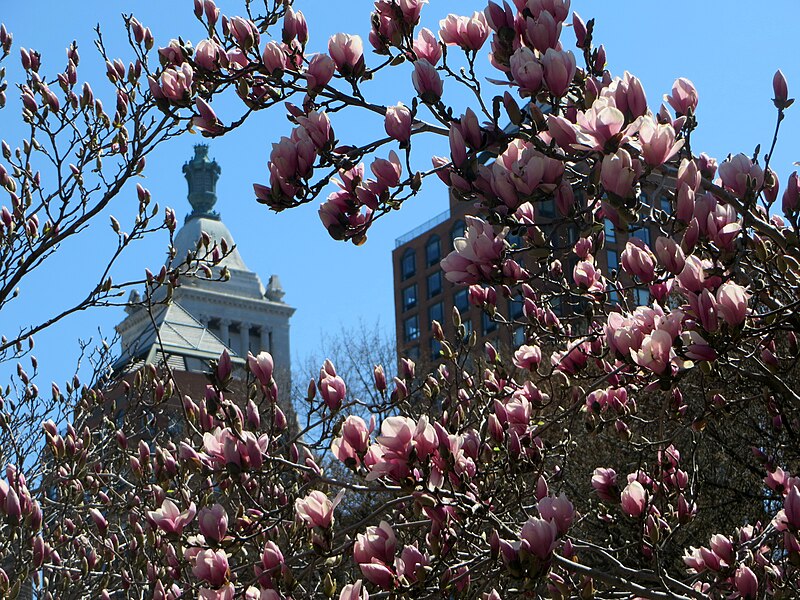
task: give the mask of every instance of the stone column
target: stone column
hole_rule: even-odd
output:
[[[241,357],[246,357],[249,349],[249,342],[250,324],[242,322],[244,323],[240,323],[240,335]]]
[[[231,321],[227,319],[220,319],[219,324],[220,322],[220,339],[224,345],[228,346],[230,341],[229,338],[229,328]]]

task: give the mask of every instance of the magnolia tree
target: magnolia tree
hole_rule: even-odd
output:
[[[225,354],[212,367],[212,380],[203,399],[184,395],[166,366],[141,370],[114,401],[108,383],[74,384],[43,397],[21,364],[1,408],[3,476],[0,480],[0,592],[11,596],[27,585],[46,598],[449,598],[791,598],[800,595],[800,398],[797,394],[800,189],[796,172],[781,185],[769,162],[790,98],[781,72],[773,80],[777,124],[769,152],[715,159],[691,148],[698,94],[690,80],[678,79],[657,111],[635,76],[606,71],[604,48],[593,43],[593,22],[570,12],[569,0],[513,0],[467,16],[448,15],[435,33],[419,26],[424,0],[376,0],[368,42],[343,32],[329,39],[326,53],[310,54],[307,17],[288,2],[265,3],[263,14],[223,15],[211,0],[195,0],[195,14],[205,31],[198,39],[156,43],[148,27],[127,17],[132,62],[105,56],[116,99],[113,118],[78,76],[78,50],[70,48],[66,70],[48,77],[37,52],[23,50],[22,115],[32,134],[17,150],[4,143],[0,180],[9,195],[0,226],[0,307],[13,300],[13,290],[68,237],[76,234],[143,168],[151,148],[190,128],[215,137],[243,124],[252,112],[278,105],[294,124],[291,135],[276,141],[254,195],[275,212],[320,199],[319,217],[332,238],[361,244],[374,221],[397,209],[434,178],[475,210],[442,267],[448,280],[462,287],[502,328],[524,328],[526,342],[516,350],[476,345],[454,313],[455,336],[446,340],[440,323],[432,326],[442,345],[442,361],[429,373],[403,359],[393,381],[376,365],[371,399],[356,397],[329,360],[309,384],[298,428],[286,425],[270,355],[248,356],[244,393]],[[209,266],[226,251],[203,240],[195,257],[146,278],[145,306],[167,297],[187,274],[216,275]],[[336,133],[337,112],[362,110],[382,117],[386,126],[361,146]],[[616,271],[602,267],[607,221],[624,241],[635,226],[655,231],[652,245],[631,236]],[[377,81],[398,72],[409,88],[393,107],[369,99]],[[131,233],[120,232],[120,249],[156,225],[147,190],[139,189],[141,212]],[[142,430],[140,415],[167,410],[181,418],[182,434]],[[50,320],[0,344],[4,360],[14,361],[29,351],[28,340]],[[421,157],[413,151],[429,136],[448,136],[450,156]],[[85,305],[110,303],[124,288],[104,276]],[[222,122],[212,100],[222,93],[242,100],[240,115]],[[468,93],[472,106],[460,115],[445,102],[445,87]],[[520,295],[524,313],[516,319],[497,298]],[[647,202],[647,190],[666,184],[666,202]],[[634,304],[633,289],[647,290],[648,305]],[[13,40],[3,28],[0,41],[7,56]],[[129,417],[112,421],[115,402]],[[543,215],[543,203],[555,204],[555,217]],[[170,211],[162,227],[175,228]]]

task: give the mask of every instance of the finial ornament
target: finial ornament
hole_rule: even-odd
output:
[[[212,209],[217,201],[216,190],[216,184],[221,172],[219,165],[208,157],[208,146],[204,144],[196,144],[194,148],[195,156],[182,167],[188,184],[188,199],[193,209],[191,213],[187,216],[187,220],[197,217],[219,219],[219,214]]]

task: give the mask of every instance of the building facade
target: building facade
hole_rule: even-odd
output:
[[[476,214],[473,202],[459,201],[451,193],[448,210],[397,239],[392,253],[397,350],[398,356],[433,363],[440,358],[440,344],[433,336],[431,324],[434,319],[442,325],[446,339],[453,339],[455,329],[452,320],[453,309],[457,308],[467,333],[476,332],[479,346],[488,341],[498,347],[515,348],[525,343],[525,329],[521,324],[513,328],[501,327],[482,309],[470,304],[468,286],[456,285],[446,280],[440,265],[440,260],[453,250],[453,241],[465,234],[465,215]],[[605,219],[604,248],[594,256],[603,272],[620,271],[620,256],[630,236],[640,238],[652,248],[658,229],[649,218],[641,221],[648,224],[633,229],[631,233],[618,231],[609,220]],[[672,211],[671,190],[662,184],[647,189],[641,196],[646,208],[654,207],[659,211]],[[497,309],[515,321],[523,317],[523,303],[518,297],[506,298],[497,293]],[[548,237],[552,232],[547,223],[556,217],[556,208],[553,200],[536,203],[536,220]],[[629,301],[637,305],[649,304],[649,290],[645,287],[636,287],[621,276]],[[568,228],[557,233],[565,244],[574,244],[578,231]],[[572,253],[563,268],[566,277],[571,279],[577,257]],[[560,317],[580,308],[576,306],[553,306],[553,311]],[[620,301],[619,292],[609,289],[608,300],[612,305]],[[520,239],[512,235],[506,239],[513,245],[520,243]]]
[[[271,352],[275,363],[276,378],[279,374],[284,386],[290,382],[290,319],[295,310],[283,300],[285,294],[277,275],[272,275],[265,286],[258,275],[246,266],[230,232],[214,209],[217,201],[216,184],[221,172],[219,165],[208,157],[208,146],[196,145],[194,157],[182,167],[188,184],[188,199],[192,209],[174,238],[175,262],[179,262],[197,250],[198,242],[204,234],[208,236],[211,247],[224,241],[230,251],[213,270],[217,276],[224,267],[230,275],[228,281],[215,281],[198,277],[185,277],[174,291],[171,301],[150,311],[138,304],[139,294],[133,291],[126,317],[116,328],[121,338],[122,353],[114,368],[119,373],[131,372],[145,363],[158,364],[164,360],[176,373],[207,373],[209,360],[216,359],[225,348],[236,363],[242,364],[248,353]]]

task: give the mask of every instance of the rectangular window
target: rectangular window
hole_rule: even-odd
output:
[[[401,261],[401,266],[402,278],[407,279],[411,277],[415,274],[415,255],[413,249],[408,249],[403,255]]]
[[[672,207],[670,199],[668,195],[662,195],[660,201],[661,206],[661,210],[668,215],[672,213]]]
[[[419,325],[419,320],[418,315],[414,315],[404,320],[404,336],[406,342],[418,339],[420,334]]]
[[[430,338],[430,343],[431,359],[435,361],[440,358],[441,350],[441,343],[434,338]]]
[[[497,324],[485,311],[482,315],[482,323],[483,335],[486,335],[496,330],[497,328]]]
[[[417,285],[413,284],[403,290],[403,311],[406,311],[416,306],[417,304]]]
[[[442,292],[442,278],[441,271],[437,271],[427,276],[427,284],[428,298],[432,298]]]
[[[639,239],[649,246],[650,246],[650,232],[648,228],[645,227],[634,230],[631,236]]]
[[[433,237],[427,242],[426,247],[426,260],[428,267],[436,263],[440,260],[441,256],[440,247],[440,241],[438,237]]]
[[[509,305],[509,315],[512,320],[519,319],[523,317],[523,311],[524,303],[521,297],[518,297],[508,299]]]
[[[544,200],[539,203],[539,213],[541,217],[548,218],[555,218],[555,204],[553,198],[549,198]]]
[[[454,305],[459,311],[463,312],[469,309],[468,289],[461,289],[454,294]]]
[[[465,335],[464,339],[466,340],[471,334],[473,330],[472,321],[469,319],[467,319],[462,322],[464,327]]]
[[[443,324],[444,316],[444,310],[442,301],[435,304],[429,307],[428,311],[429,323],[432,323],[433,321],[437,321],[441,324]]]
[[[522,325],[518,327],[513,330],[513,337],[512,341],[515,348],[522,346],[526,342],[525,335],[525,329]]]
[[[633,296],[634,302],[637,306],[648,306],[650,303],[650,295],[648,290],[644,288],[634,288],[633,292]]]
[[[616,243],[616,231],[614,225],[610,219],[605,219],[604,223],[605,239],[606,243]]]
[[[619,305],[619,293],[617,289],[614,285],[608,285],[608,302],[613,305]]]
[[[618,252],[615,250],[608,250],[607,255],[608,269],[610,270],[612,269],[619,270]]]

